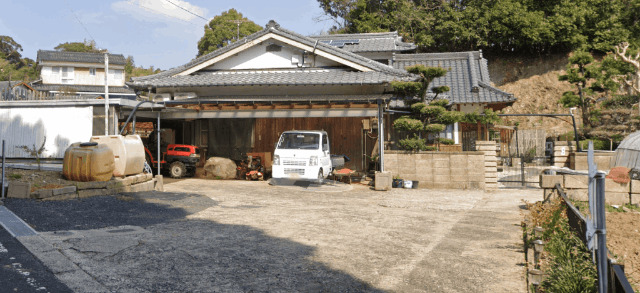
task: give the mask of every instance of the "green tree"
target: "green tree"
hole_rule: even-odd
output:
[[[39,74],[37,70],[35,62],[31,59],[21,57],[22,46],[15,41],[11,36],[0,36],[0,80],[7,81],[9,80],[16,81],[24,80],[22,81],[35,80]]]
[[[614,79],[629,89],[629,94],[631,95],[636,94],[640,99],[640,49],[630,48],[630,43],[624,42],[615,47],[615,55],[613,55],[615,59],[625,63],[628,69],[626,72],[621,70],[618,74],[614,76]],[[640,112],[640,102],[638,107]]]
[[[99,49],[96,44],[94,40],[88,41],[85,40],[84,42],[68,42],[57,45],[54,49],[58,51],[69,52],[81,52],[100,53],[104,53],[108,51],[105,49]]]
[[[590,121],[590,117],[589,113],[596,100],[593,96],[595,91],[601,91],[601,88],[594,82],[598,79],[599,75],[597,64],[594,64],[594,58],[589,52],[583,51],[575,51],[569,59],[566,74],[558,76],[560,81],[566,81],[575,85],[576,90],[564,92],[560,101],[566,108],[579,107],[582,113],[583,124],[588,127],[592,126]]]
[[[240,38],[251,34],[260,31],[262,27],[249,20],[233,8],[228,11],[224,12],[220,15],[215,16],[204,28],[204,35],[198,42],[198,56],[204,55],[235,42]]]
[[[16,42],[12,37],[8,36],[0,36],[0,57],[8,61],[13,64],[22,64],[22,57],[20,52],[23,50],[21,45]]]

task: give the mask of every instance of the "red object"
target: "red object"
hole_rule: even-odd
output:
[[[338,170],[334,173],[339,174],[349,174],[355,171],[352,170],[347,168],[343,168],[343,169]]]
[[[630,169],[625,167],[615,167],[610,170],[610,171],[606,178],[612,179],[614,182],[619,183],[629,183],[631,179],[629,175]]]

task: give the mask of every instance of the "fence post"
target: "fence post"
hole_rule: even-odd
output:
[[[1,199],[4,200],[5,198],[5,183],[6,185],[5,176],[5,140],[2,140],[2,182],[1,195]]]
[[[596,223],[595,232],[597,236],[597,258],[598,282],[599,292],[602,293],[607,292],[607,279],[608,275],[607,260],[606,233],[605,204],[605,173],[600,171],[595,175],[596,183],[596,206],[597,212],[595,216],[596,218]]]

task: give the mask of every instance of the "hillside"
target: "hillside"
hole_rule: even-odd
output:
[[[502,111],[506,114],[569,114],[569,109],[563,107],[559,102],[563,92],[574,89],[569,83],[558,81],[558,76],[564,74],[567,61],[567,55],[556,55],[533,58],[520,58],[493,56],[485,56],[489,61],[489,66],[492,82],[500,89],[513,94],[518,100],[510,107]],[[509,117],[502,120],[513,125],[516,121],[520,122],[520,128],[524,129],[545,128],[548,136],[564,134],[573,130],[570,117],[560,119],[539,117]],[[581,124],[579,112],[576,113],[577,125]]]

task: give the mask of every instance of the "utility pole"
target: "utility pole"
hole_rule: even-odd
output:
[[[241,23],[248,22],[248,20],[238,19],[240,20],[228,20],[231,22],[236,24],[237,26],[237,36],[236,41],[239,40],[239,27]]]
[[[108,130],[109,126],[108,120],[109,114],[109,101],[108,80],[108,73],[109,69],[108,66],[109,60],[108,53],[104,53],[105,71],[105,107],[104,105],[105,110],[104,114],[105,136],[109,134]]]

